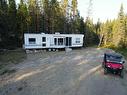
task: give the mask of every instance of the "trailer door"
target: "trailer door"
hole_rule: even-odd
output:
[[[72,37],[66,37],[66,41],[64,42],[66,42],[66,46],[72,46]]]

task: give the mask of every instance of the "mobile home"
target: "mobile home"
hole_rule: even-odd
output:
[[[32,33],[25,33],[24,36],[24,48],[27,49],[47,49],[51,48],[52,49],[64,48],[71,47],[69,48],[76,47],[82,47],[83,45],[83,39],[84,35],[80,34],[62,34],[58,33],[52,34],[48,34],[42,33],[38,34]]]

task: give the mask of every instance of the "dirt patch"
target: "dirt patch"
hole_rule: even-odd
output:
[[[115,52],[109,49],[85,48],[87,49],[73,50],[70,52],[58,51],[60,52],[45,52],[28,54],[26,59],[22,62],[21,63],[14,66],[13,66],[17,71],[13,74],[2,79],[0,85],[0,91],[1,95],[53,95],[126,95],[127,91],[126,92],[127,85],[125,84],[126,80],[126,74],[124,80],[119,77],[112,75],[105,75],[103,74],[103,70],[101,67],[101,63],[103,59],[103,56],[104,52]]]

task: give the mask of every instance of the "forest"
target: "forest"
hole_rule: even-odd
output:
[[[13,49],[22,47],[24,38],[23,35],[25,33],[53,33],[57,32],[71,34],[75,33],[76,34],[84,34],[84,46],[99,45],[97,46],[111,47],[126,48],[127,46],[127,16],[125,11],[124,13],[124,8],[123,4],[121,4],[117,19],[112,20],[107,20],[106,22],[102,22],[98,19],[98,23],[93,23],[93,19],[90,17],[84,18],[80,16],[80,13],[77,6],[78,4],[78,0],[71,0],[71,2],[68,0],[60,0],[62,1],[56,0],[20,0],[20,4],[19,2],[17,5],[16,0],[0,0],[0,48],[3,49]]]

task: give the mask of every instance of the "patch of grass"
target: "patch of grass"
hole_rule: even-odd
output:
[[[5,63],[11,63],[15,64],[20,62],[27,57],[26,56],[26,55],[24,51],[22,50],[17,50],[13,51],[7,51],[3,53],[0,54],[0,62]]]
[[[126,60],[127,58],[127,48],[115,48],[114,50],[117,52],[121,53],[125,58]]]
[[[24,60],[26,58],[26,54],[25,51],[21,50],[14,50],[12,51],[7,51],[0,53],[0,75],[9,74],[14,72],[17,70],[11,69],[8,67],[12,64],[17,64]]]
[[[127,48],[120,48],[113,46],[115,45],[109,44],[111,45],[104,46],[101,48],[109,48],[115,51],[116,52],[117,52],[123,55],[126,60],[127,58]]]
[[[5,67],[1,69],[0,70],[0,75],[9,74],[16,72],[16,70],[14,69],[10,69],[6,67]]]
[[[127,58],[127,48],[120,48],[113,46],[109,46],[108,48],[112,49],[117,52],[121,54],[125,57],[126,60]]]

